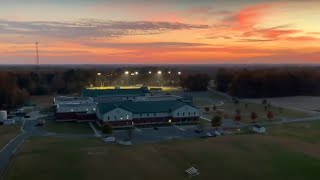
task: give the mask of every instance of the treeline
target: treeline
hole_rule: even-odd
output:
[[[186,90],[195,91],[203,91],[207,90],[208,84],[209,86],[210,77],[206,74],[196,74],[192,75],[182,76],[180,82],[180,86]]]
[[[220,69],[217,74],[215,80],[217,90],[228,93],[234,96],[246,98],[273,97],[307,95],[315,96],[320,95],[320,72],[316,69],[293,69],[276,68],[272,69],[268,69],[246,70],[247,69],[239,70],[234,70]]]
[[[95,71],[77,70],[69,70],[65,71],[55,71],[41,72],[37,73],[32,71],[33,72],[20,71],[22,72],[0,72],[0,104],[1,108],[10,108],[19,106],[24,104],[28,102],[30,95],[40,95],[63,94],[80,93],[83,88],[89,84],[94,83],[96,77]]]
[[[0,71],[0,104],[1,108],[9,108],[24,104],[27,99],[29,98],[29,94],[26,90],[19,87],[16,82],[16,78],[10,73],[1,73]]]

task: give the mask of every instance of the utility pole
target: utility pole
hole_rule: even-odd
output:
[[[35,41],[36,49],[36,71],[39,77],[39,63],[40,65],[39,58],[38,45],[40,43],[36,42]]]

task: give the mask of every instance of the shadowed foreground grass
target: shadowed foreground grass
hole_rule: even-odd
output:
[[[317,180],[320,166],[320,160],[316,157],[310,154],[295,150],[290,147],[291,143],[297,143],[294,141],[283,139],[286,143],[279,143],[273,136],[245,135],[240,135],[236,136],[228,136],[209,139],[198,139],[187,141],[180,141],[176,140],[155,144],[148,144],[136,145],[129,147],[114,145],[107,145],[98,139],[79,139],[47,138],[33,138],[25,143],[20,151],[13,161],[6,175],[5,179],[10,180],[27,179],[40,180],[44,179],[49,180],[66,179],[71,180],[94,179],[98,180],[106,179],[129,180],[134,179],[138,180],[151,179],[167,179],[171,180],[190,179],[184,175],[184,170],[191,166],[198,168],[201,174],[193,179],[277,179],[288,179],[299,180],[304,179]],[[319,148],[317,144],[311,147]]]

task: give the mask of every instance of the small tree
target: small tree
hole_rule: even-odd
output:
[[[221,116],[216,115],[216,116],[213,117],[211,121],[212,128],[213,127],[218,127],[222,125],[222,120],[223,120]]]
[[[252,123],[256,122],[256,120],[258,117],[257,113],[255,112],[251,112],[251,117]]]
[[[233,101],[235,105],[238,105],[239,104],[239,100],[238,99],[234,99],[234,101]]]
[[[267,116],[267,118],[271,121],[274,117],[274,115],[272,111],[268,111]]]
[[[266,105],[267,104],[267,100],[265,99],[263,99],[262,102],[263,105]]]
[[[112,125],[109,123],[107,123],[103,125],[102,128],[102,132],[106,134],[112,134]]]
[[[205,109],[205,110],[207,114],[210,110],[210,108],[208,107],[203,108]]]
[[[241,114],[236,114],[235,117],[235,121],[241,121],[242,117],[241,118]]]
[[[213,111],[216,111],[217,107],[215,105],[212,107]]]

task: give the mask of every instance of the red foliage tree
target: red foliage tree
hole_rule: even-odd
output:
[[[256,120],[258,117],[257,113],[255,112],[251,112],[251,117],[252,123],[256,122]]]
[[[274,118],[274,115],[272,111],[268,111],[267,113],[267,117],[270,121],[271,120]]]
[[[241,121],[242,117],[241,118],[241,114],[236,114],[235,119],[235,121]]]

